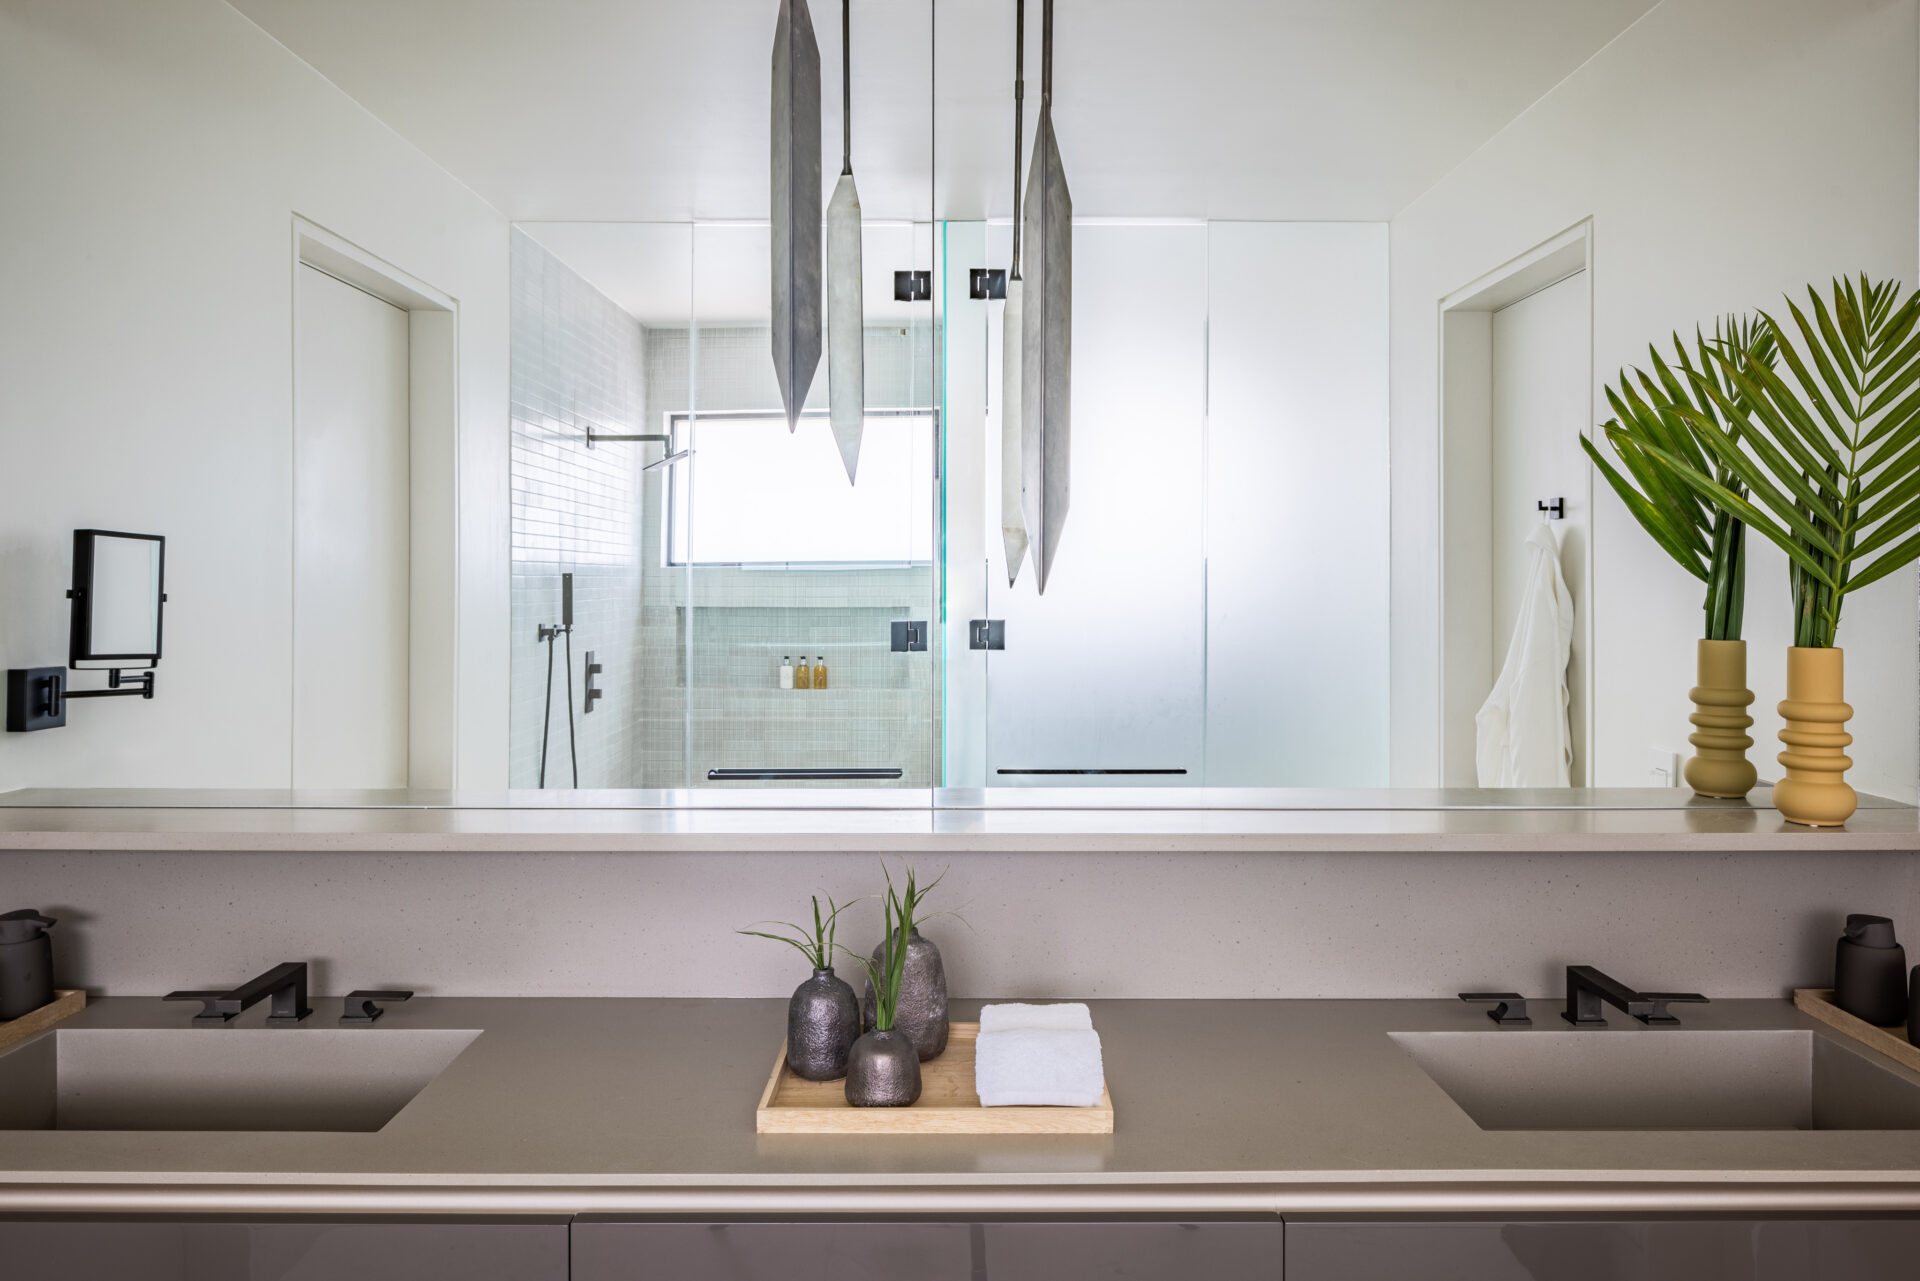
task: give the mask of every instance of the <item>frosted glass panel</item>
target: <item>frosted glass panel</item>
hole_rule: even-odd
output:
[[[1005,621],[1006,649],[988,652],[987,785],[1181,784],[1201,781],[1204,672],[1202,518],[1207,322],[1207,231],[1202,225],[1081,225],[1075,227],[1072,504],[1045,596],[1036,595],[1031,561],[1009,591],[996,506],[986,550],[988,613]],[[999,476],[999,417],[996,403],[984,430],[988,477]],[[1062,775],[1024,772],[1068,769],[1181,771],[1161,775]],[[998,353],[1001,305],[981,303],[994,327],[984,351]]]
[[[969,618],[1004,620],[1004,649],[956,653],[946,680],[948,786],[1372,787],[1386,784],[1388,719],[1387,241],[1385,225],[1270,223],[1155,224],[1092,221],[1075,224],[1071,504],[1048,593],[1036,595],[1030,562],[1010,588],[999,527],[1001,302],[956,300],[947,336],[947,633],[965,638]],[[1008,227],[949,226],[991,264],[1007,260]]]
[[[1211,227],[1207,548],[1209,571],[1208,614],[1207,783],[1214,786],[1384,786],[1387,781],[1388,687],[1387,231],[1383,224],[1215,223]]]

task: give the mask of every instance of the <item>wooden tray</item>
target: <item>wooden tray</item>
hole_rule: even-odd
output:
[[[1812,1017],[1852,1040],[1889,1057],[1907,1067],[1920,1071],[1920,1049],[1908,1041],[1904,1024],[1884,1027],[1871,1024],[1840,1008],[1832,1002],[1832,989],[1796,989],[1793,996],[1795,1006]]]
[[[973,1087],[978,1023],[951,1023],[947,1050],[938,1058],[921,1065],[923,1087],[920,1099],[908,1108],[854,1108],[846,1103],[844,1080],[812,1082],[799,1078],[787,1067],[784,1043],[756,1111],[756,1132],[766,1134],[1112,1134],[1113,1110],[1109,1093],[1103,1088],[1101,1101],[1093,1107],[1020,1106],[983,1108]]]
[[[4,1050],[50,1027],[84,1007],[86,1000],[85,991],[76,989],[58,989],[52,1002],[16,1019],[0,1023],[0,1050]]]

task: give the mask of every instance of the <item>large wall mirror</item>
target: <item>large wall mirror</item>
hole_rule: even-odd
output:
[[[0,510],[0,667],[58,662],[76,566],[94,607],[80,662],[129,665],[160,648],[155,547],[101,535],[81,556],[70,533],[104,525],[166,534],[166,679],[149,700],[106,700],[57,734],[0,734],[0,788],[203,787],[514,793],[523,805],[1279,805],[1335,790],[1355,805],[1489,786],[1474,804],[1524,803],[1545,786],[1592,803],[1686,804],[1702,639],[1726,639],[1705,585],[1645,531],[1584,450],[1632,368],[1834,282],[1920,280],[1920,84],[1912,2],[1691,0],[1155,6],[1055,0],[1051,76],[1041,0],[1017,40],[1015,0],[810,2],[818,81],[769,74],[808,40],[772,0],[496,7],[159,0],[109,25],[53,5],[19,16],[0,55],[0,134],[10,187],[48,196],[11,211],[0,274],[21,284],[0,348],[13,414],[0,422],[0,464],[32,482]],[[1855,787],[1904,802],[1920,793],[1920,592],[1909,564],[1846,596],[1841,626]],[[1774,779],[1789,649],[1806,649],[1781,547],[1750,533],[1742,566],[1752,765]],[[1545,661],[1566,692],[1549,744],[1511,712],[1514,690]],[[812,262],[823,266],[817,358],[796,382],[798,300]],[[1699,140],[1752,136],[1764,102],[1763,159]],[[201,155],[192,180],[133,156]],[[1755,165],[1796,180],[1755,196]]]

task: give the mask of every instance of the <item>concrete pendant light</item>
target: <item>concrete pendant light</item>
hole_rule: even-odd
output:
[[[1051,84],[1053,0],[1044,0],[1042,96],[1035,151],[1027,185],[1022,234],[1029,285],[1022,297],[1023,344],[1021,378],[1022,513],[1034,564],[1037,590],[1044,594],[1070,504],[1069,466],[1072,263],[1071,202],[1051,118]]]
[[[819,362],[823,339],[822,293],[821,126],[820,56],[806,0],[781,0],[772,59],[771,174],[772,355],[789,430],[795,428]]]
[[[851,136],[850,87],[850,0],[842,0],[843,67],[843,168],[827,210],[826,221],[829,394],[831,428],[851,485],[855,479],[864,419],[864,340],[861,209],[850,160]]]
[[[1001,401],[1001,507],[1002,531],[1009,588],[1014,584],[1029,547],[1021,500],[1023,458],[1021,425],[1023,333],[1021,255],[1021,171],[1024,119],[1024,0],[1016,0],[1016,74],[1014,90],[1015,128],[1012,247],[1003,318],[1003,379]]]

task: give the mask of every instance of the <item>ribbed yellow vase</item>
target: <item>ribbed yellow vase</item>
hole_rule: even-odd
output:
[[[1746,754],[1754,741],[1747,732],[1754,722],[1747,710],[1755,698],[1747,686],[1745,641],[1703,639],[1697,642],[1697,684],[1689,693],[1695,709],[1688,719],[1696,727],[1688,739],[1697,752],[1684,764],[1683,777],[1693,791],[1703,796],[1728,799],[1744,797],[1756,783],[1758,773]]]
[[[1787,698],[1777,706],[1785,725],[1778,735],[1787,748],[1777,756],[1786,776],[1773,787],[1773,805],[1788,821],[1809,826],[1839,826],[1855,812],[1857,796],[1842,776],[1852,763],[1844,751],[1853,737],[1843,729],[1853,710],[1844,700],[1843,650],[1836,648],[1793,647],[1788,649]]]

